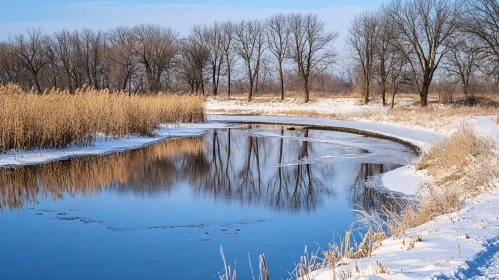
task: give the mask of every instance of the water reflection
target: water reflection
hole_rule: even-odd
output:
[[[356,203],[353,208],[360,210],[364,210],[368,212],[379,211],[382,209],[391,210],[400,205],[400,198],[385,192],[380,192],[368,184],[369,180],[375,176],[377,176],[387,171],[400,167],[400,164],[370,164],[362,163],[360,166],[359,171],[354,184],[352,186],[349,195],[349,201]]]
[[[335,174],[335,165],[323,160],[332,155],[345,154],[366,154],[364,149],[352,147],[341,147],[325,143],[309,141],[301,141],[296,139],[320,139],[332,132],[306,129],[289,130],[287,126],[265,127],[254,125],[212,131],[203,137],[175,139],[155,144],[145,148],[108,155],[78,158],[42,165],[0,169],[0,208],[21,209],[25,203],[36,203],[41,199],[49,197],[55,200],[61,199],[66,195],[72,196],[81,195],[90,196],[104,189],[112,190],[121,193],[154,196],[158,193],[168,191],[185,181],[199,196],[240,202],[245,205],[262,204],[276,210],[299,211],[312,211],[322,204],[325,197],[334,196],[336,191],[331,179]],[[367,209],[378,208],[386,196],[365,188],[365,181],[372,176],[399,167],[395,164],[374,164],[360,163],[355,165],[348,177],[355,177],[350,198],[352,202]],[[249,132],[253,129],[265,129],[280,137],[258,137]],[[321,159],[323,164],[311,164]]]
[[[139,194],[153,194],[158,191],[168,191],[181,172],[177,172],[178,159],[202,157],[203,143],[203,137],[195,138],[176,139],[152,145],[145,148],[107,155],[77,158],[41,165],[16,167],[0,169],[0,209],[7,207],[11,209],[22,208],[25,203],[37,203],[40,199],[51,197],[55,200],[62,199],[65,194],[70,196],[83,195],[90,196],[104,188],[116,188],[122,191],[132,191]],[[184,174],[185,178],[189,174]]]
[[[361,208],[376,210],[391,203],[390,197],[365,186],[371,177],[397,167],[413,156],[405,146],[390,141],[337,132],[281,126],[244,125],[225,129],[214,130],[201,137],[168,140],[145,148],[115,154],[73,159],[42,165],[0,169],[0,228],[9,228],[0,238],[0,270],[5,279],[50,279],[65,278],[88,279],[165,279],[165,271],[171,271],[170,279],[206,279],[220,271],[222,261],[217,257],[222,244],[229,260],[237,260],[239,275],[251,275],[247,261],[249,251],[252,255],[264,252],[272,269],[271,279],[286,278],[306,245],[310,248],[329,243],[334,233],[342,233],[349,229],[356,214],[350,210]],[[22,269],[30,262],[30,270]],[[197,263],[196,270],[192,270],[192,263]]]

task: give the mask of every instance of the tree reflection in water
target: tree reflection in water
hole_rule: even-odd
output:
[[[324,197],[335,195],[335,187],[331,179],[335,174],[335,163],[311,163],[311,159],[327,156],[334,145],[300,140],[322,136],[323,131],[306,129],[288,130],[283,126],[265,127],[281,137],[264,137],[252,135],[249,130],[266,128],[258,125],[248,125],[231,128],[211,131],[203,137],[175,139],[155,144],[148,147],[115,154],[71,159],[43,165],[0,169],[0,209],[6,208],[15,209],[22,208],[25,203],[36,203],[40,200],[49,197],[56,200],[67,196],[90,195],[103,191],[153,196],[184,184],[188,183],[198,195],[235,201],[245,205],[260,204],[279,211],[312,211],[322,204]],[[386,203],[385,196],[365,187],[365,180],[374,175],[398,167],[390,164],[367,164],[355,161],[354,173],[348,175],[356,178],[350,197],[352,203],[361,205],[367,209],[377,208]],[[351,148],[348,152],[360,154],[365,153],[362,149]],[[300,137],[290,139],[283,136]]]

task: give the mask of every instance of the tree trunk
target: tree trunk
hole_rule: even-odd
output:
[[[309,88],[308,81],[307,79],[304,83],[304,102],[307,103],[309,102]]]
[[[253,84],[254,83],[250,82],[250,87],[248,97],[248,102],[251,102],[253,93]]]
[[[386,84],[387,83],[383,82],[382,87],[382,102],[383,106],[386,106]]]
[[[247,67],[249,82],[249,87],[250,85],[248,96],[248,102],[251,102],[252,97],[253,93],[254,80],[253,77],[252,72],[251,65],[249,60],[247,60]]]
[[[365,87],[365,93],[364,104],[368,104],[369,103],[370,87],[370,83],[368,78],[366,78],[365,85],[366,89]]]
[[[279,61],[279,73],[280,79],[281,93],[281,97],[280,95],[281,100],[284,100],[285,97],[284,88],[283,72],[282,65],[282,61]]]
[[[427,105],[427,101],[429,89],[429,84],[424,83],[423,86],[423,88],[420,94],[420,103],[422,107],[426,107]]]
[[[393,109],[394,105],[394,101],[396,92],[394,90],[392,94],[391,109]]]
[[[216,75],[216,63],[213,67],[212,84],[213,82],[213,96],[217,96],[217,92]]]
[[[226,56],[227,62],[227,66],[228,82],[228,98],[230,101],[231,93],[231,65],[230,60],[228,55]]]
[[[258,72],[257,70],[256,77],[254,85],[255,89],[255,94],[259,93],[258,92],[259,75],[259,70]]]
[[[34,75],[35,81],[37,88],[39,94],[42,94],[42,91],[40,83],[37,75]]]

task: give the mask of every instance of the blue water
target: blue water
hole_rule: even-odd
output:
[[[73,159],[37,166],[0,169],[0,279],[217,279],[224,268],[220,252],[221,245],[228,263],[233,270],[236,265],[238,279],[251,279],[248,256],[257,271],[259,254],[265,253],[271,279],[287,279],[307,244],[310,251],[323,247],[348,229],[355,216],[351,210],[361,207],[375,209],[383,200],[383,195],[366,189],[365,181],[374,175],[396,168],[414,157],[414,152],[407,147],[391,141],[338,132],[263,126],[240,126],[235,128],[214,130],[202,137],[170,140],[141,149],[105,156]]]

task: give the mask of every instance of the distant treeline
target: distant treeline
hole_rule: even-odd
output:
[[[48,35],[40,29],[32,29],[25,33],[10,36],[5,42],[0,42],[0,84],[17,83],[25,89],[40,92],[53,88],[67,89],[71,92],[83,86],[135,93],[166,91],[183,92],[198,92],[215,95],[222,93],[247,93],[250,100],[255,93],[279,92],[283,99],[286,91],[302,91],[307,102],[311,91],[336,92],[348,92],[356,88],[362,92],[367,103],[374,92],[382,97],[384,102],[388,93],[393,96],[401,90],[418,92],[421,98],[421,105],[426,106],[428,93],[435,84],[446,84],[445,88],[459,88],[466,96],[478,92],[495,91],[499,78],[498,66],[499,52],[499,2],[495,0],[394,0],[376,10],[362,13],[356,16],[349,31],[348,42],[350,53],[343,60],[334,44],[338,37],[337,32],[326,30],[325,23],[314,14],[279,14],[265,19],[234,22],[215,22],[210,24],[193,26],[185,37],[171,28],[154,25],[121,26],[108,31],[82,30],[64,30]],[[340,61],[348,66],[336,71],[331,67]],[[347,58],[356,62],[344,63]]]

